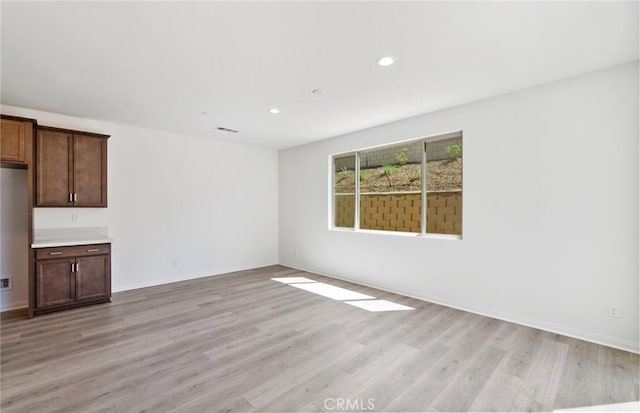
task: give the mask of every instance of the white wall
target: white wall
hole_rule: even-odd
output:
[[[34,212],[35,229],[80,226],[108,226],[112,239],[112,287],[116,291],[274,264],[278,262],[278,151],[72,117],[4,105],[0,110],[4,114],[34,118],[43,125],[109,134],[108,149],[108,209],[64,208],[37,208]],[[79,213],[78,222],[71,222],[71,212]]]
[[[323,273],[502,318],[638,352],[638,205],[638,62],[413,118],[280,152],[280,263]],[[463,240],[448,240],[334,231],[328,230],[328,158],[332,153],[457,130],[464,131]],[[622,316],[618,320],[606,316],[609,303],[620,305]]]
[[[0,168],[0,273],[1,277],[12,277],[12,285],[11,289],[0,291],[0,311],[24,307],[28,305],[28,251],[27,176],[26,170]]]

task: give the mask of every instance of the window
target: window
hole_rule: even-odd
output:
[[[359,193],[360,203],[360,229],[386,230],[404,232],[421,232],[421,184],[422,142],[415,141],[404,144],[385,147],[359,152],[360,162],[360,189]]]
[[[334,228],[349,228],[357,230],[393,231],[406,233],[462,235],[462,132],[408,141],[397,144],[360,150],[353,153],[333,156],[333,218]]]
[[[335,199],[334,210],[334,227],[344,227],[353,228],[355,216],[355,173],[356,159],[355,155],[349,155],[334,158],[334,195]]]

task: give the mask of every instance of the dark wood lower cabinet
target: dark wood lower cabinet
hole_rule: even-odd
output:
[[[35,304],[34,315],[110,301],[111,291],[110,250],[110,244],[76,246],[38,249],[36,253],[36,273]]]
[[[110,278],[106,275],[110,273],[110,256],[106,255],[78,258],[76,262],[75,284],[76,300],[85,300],[106,297],[110,296]]]
[[[74,264],[74,260],[70,259],[52,259],[37,262],[37,291],[36,304],[38,308],[42,308],[60,305],[70,304],[75,302],[75,278],[71,268]]]

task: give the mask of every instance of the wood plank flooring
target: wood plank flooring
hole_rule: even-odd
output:
[[[257,411],[286,412],[339,410],[339,400],[351,403],[349,410],[378,411],[534,411],[634,401],[639,399],[638,355],[361,286],[279,266],[274,266],[114,294],[112,303],[42,316],[29,320],[15,314],[3,314],[1,330],[1,412],[248,412]],[[416,311],[370,312],[271,280],[289,276],[302,276],[416,308]]]

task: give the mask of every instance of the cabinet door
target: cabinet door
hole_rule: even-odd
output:
[[[31,127],[30,123],[6,119],[2,119],[0,122],[0,161],[19,164],[26,164],[27,131],[27,127]]]
[[[107,207],[107,140],[104,138],[74,134],[73,152],[74,156],[74,182],[75,206],[88,207]]]
[[[76,263],[76,300],[79,301],[110,296],[110,255],[102,255],[96,256],[77,258]]]
[[[70,195],[73,191],[72,185],[73,185],[72,175],[73,169],[72,135],[67,133],[47,130],[39,130],[37,135],[36,148],[37,146],[36,191],[36,206],[73,206],[73,202]]]
[[[37,308],[42,308],[59,305],[68,304],[75,302],[75,278],[72,273],[72,266],[75,261],[74,259],[54,259],[50,260],[36,261],[36,304]]]

